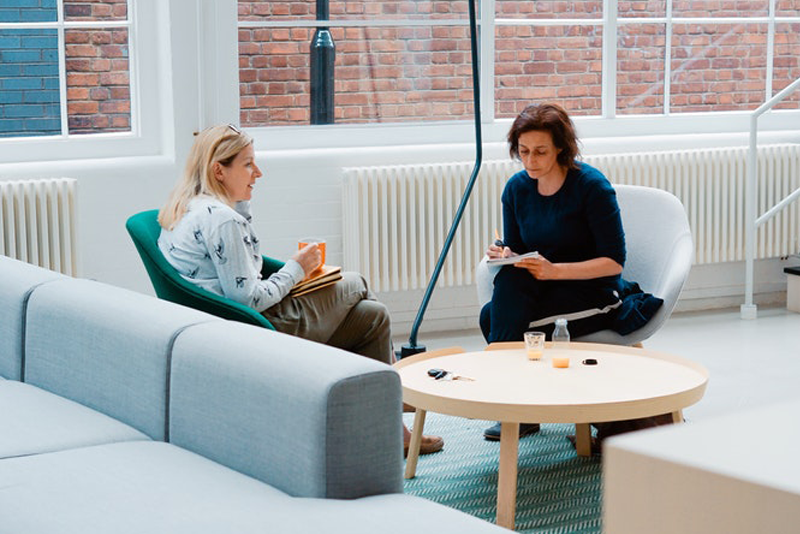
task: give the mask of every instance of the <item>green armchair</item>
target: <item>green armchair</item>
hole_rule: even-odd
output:
[[[227,298],[216,295],[199,287],[184,279],[169,263],[164,257],[157,244],[161,229],[157,220],[158,210],[149,210],[131,216],[126,223],[126,228],[131,237],[142,260],[155,291],[159,298],[203,311],[223,318],[255,325],[275,330],[274,326],[256,310]],[[265,256],[261,276],[266,277],[280,269],[284,263]]]

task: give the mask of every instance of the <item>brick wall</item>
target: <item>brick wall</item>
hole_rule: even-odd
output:
[[[778,92],[800,76],[800,24],[785,24],[776,24],[774,68],[774,76],[773,91]],[[778,105],[775,109],[800,109],[800,89],[791,94],[783,103]]]
[[[622,26],[618,32],[617,93],[616,103],[619,114],[658,114],[663,112],[664,96],[664,71],[666,32],[663,25]]]
[[[73,134],[124,131],[131,130],[130,88],[128,54],[128,33],[126,28],[84,29],[77,28],[65,30],[65,60],[67,99],[68,131]],[[61,122],[57,32],[53,29],[8,29],[0,31],[0,137],[19,136],[52,135],[61,133]],[[124,20],[127,16],[127,0],[64,0],[64,16],[67,21],[92,20]],[[51,22],[57,20],[56,0],[3,0],[0,9],[0,22]]]
[[[66,52],[67,94],[67,108],[70,133],[90,133],[124,131],[129,131],[131,126],[130,90],[128,52],[128,31],[124,28],[99,30],[69,30],[65,32]]]
[[[48,22],[57,20],[56,7],[57,3],[56,0],[3,0],[0,4],[0,22]]]
[[[495,85],[495,113],[498,118],[513,118],[528,104],[535,101],[545,101],[558,102],[575,115],[597,115],[601,112],[602,50],[602,29],[598,26],[500,26],[496,28]]]
[[[127,17],[127,0],[64,0],[64,16],[66,20],[125,20]]]
[[[375,18],[388,19],[441,19],[464,18],[468,17],[468,2],[464,0],[438,0],[434,1],[418,0],[402,0],[398,1],[378,0],[329,0],[330,20]],[[239,20],[314,20],[316,16],[316,2],[307,0],[294,1],[238,0]]]
[[[8,30],[0,30],[0,137],[19,136],[37,136],[59,134],[61,129],[59,102],[59,78],[56,30]]]
[[[127,28],[105,28],[101,29],[71,29],[65,32],[65,51],[67,82],[67,107],[69,131],[73,134],[107,132],[131,131],[131,119],[128,34]],[[64,0],[64,15],[66,20],[102,20],[106,21],[125,20],[127,16],[127,0]]]
[[[358,123],[379,121],[430,120],[450,120],[470,114],[472,96],[468,30],[460,27],[447,27],[385,28],[335,28],[331,30],[336,45],[335,80],[336,107],[335,118],[337,122]],[[240,70],[241,116],[243,125],[309,123],[309,43],[314,33],[314,29],[259,29],[255,30],[240,30]]]
[[[765,24],[717,25],[694,25],[676,24],[673,29],[673,45],[671,104],[674,112],[692,112],[738,110],[754,109],[763,102],[766,83],[767,28]]]
[[[463,27],[343,29],[331,27],[336,46],[335,117],[337,123],[391,122],[471,119],[471,81],[468,30]],[[520,26],[496,26],[495,85],[495,115],[500,118],[512,117],[531,101],[556,101],[576,115],[598,115],[601,111],[602,28],[598,25],[532,27],[523,25],[526,18],[555,19],[597,19],[602,16],[602,0],[496,0],[497,17],[520,20]],[[672,113],[730,110],[751,110],[764,100],[767,55],[766,24],[684,24],[674,23],[672,40],[670,109]],[[240,29],[240,68],[241,122],[246,126],[309,124],[309,67],[308,50],[313,28]],[[662,24],[620,24],[617,69],[617,114],[663,114],[666,26]],[[467,19],[467,2],[451,2],[350,0],[331,2],[331,20],[352,19]],[[673,0],[674,13],[684,16],[766,16],[768,0]],[[800,76],[798,24],[776,24],[774,90],[778,90]],[[314,2],[290,2],[239,0],[239,20],[314,20]],[[620,16],[646,19],[666,15],[666,0],[621,0],[618,5]],[[796,0],[776,0],[778,16],[799,16],[800,10]],[[799,108],[800,96],[796,95],[784,107]]]

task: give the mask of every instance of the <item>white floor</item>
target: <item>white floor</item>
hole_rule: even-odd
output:
[[[710,378],[705,397],[698,403],[684,411],[687,420],[694,420],[800,397],[800,314],[789,312],[782,308],[759,308],[756,320],[740,320],[738,309],[731,310],[674,314],[660,331],[644,343],[645,348],[673,353],[701,363],[709,370]],[[426,346],[428,350],[458,345],[467,350],[482,350],[485,343],[478,329],[471,331],[442,333],[434,335],[420,336],[418,343]],[[395,347],[407,343],[407,339],[395,339]]]

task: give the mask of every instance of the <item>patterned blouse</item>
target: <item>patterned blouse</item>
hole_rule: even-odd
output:
[[[167,261],[187,280],[215,294],[226,297],[261,312],[280,302],[297,282],[303,279],[305,273],[299,263],[291,259],[278,271],[265,280],[261,280],[262,257],[259,251],[259,241],[252,229],[248,202],[239,202],[234,210],[223,202],[210,196],[198,196],[190,202],[187,211],[172,230],[162,229],[158,244]]]

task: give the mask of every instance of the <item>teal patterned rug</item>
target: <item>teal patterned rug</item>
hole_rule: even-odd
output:
[[[601,462],[599,458],[579,458],[564,436],[574,433],[574,426],[563,424],[544,424],[540,432],[520,440],[517,497],[516,531],[527,533],[569,534],[601,533]],[[445,441],[443,452],[419,457],[415,479],[405,481],[405,492],[437,502],[491,522],[496,519],[497,477],[500,442],[485,441],[481,432],[494,422],[473,420],[428,413],[424,433],[442,435]],[[410,428],[413,424],[413,414],[404,414],[404,420]]]

